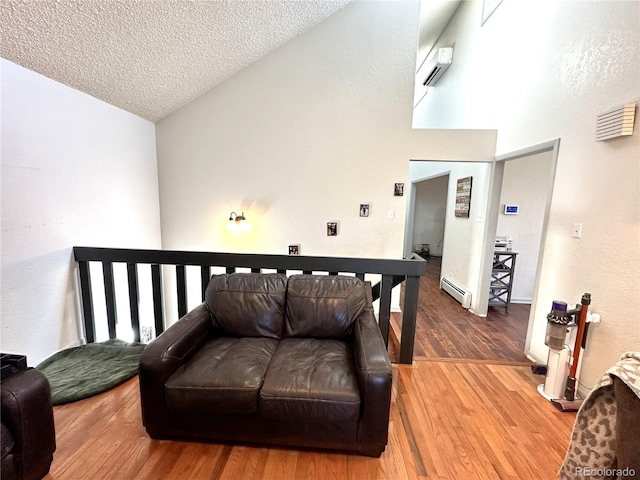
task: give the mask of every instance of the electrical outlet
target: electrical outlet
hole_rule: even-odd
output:
[[[395,213],[393,210],[389,210],[388,213],[388,219],[390,220],[394,219]]]
[[[582,234],[582,224],[573,224],[572,231],[572,237],[575,238],[581,238]]]

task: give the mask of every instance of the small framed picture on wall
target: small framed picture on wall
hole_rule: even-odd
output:
[[[359,216],[362,217],[367,217],[369,216],[370,208],[370,204],[366,203],[362,203],[364,204],[360,204],[359,212]]]
[[[289,255],[299,255],[300,253],[300,245],[296,244],[291,244],[293,245],[289,245]]]
[[[327,225],[327,236],[337,236],[337,222],[328,222]]]
[[[403,196],[404,192],[404,183],[395,183],[394,186],[394,196]]]
[[[461,178],[457,180],[455,211],[455,217],[469,218],[471,202],[472,182],[472,178],[470,175],[469,177]]]

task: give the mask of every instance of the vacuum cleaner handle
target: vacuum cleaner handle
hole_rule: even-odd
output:
[[[591,302],[591,293],[584,293],[581,299],[581,307],[579,313],[579,317],[575,343],[572,354],[572,360],[565,390],[565,400],[575,400],[576,382],[576,377],[580,353],[586,333],[588,307]]]

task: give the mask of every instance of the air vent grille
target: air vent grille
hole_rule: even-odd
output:
[[[435,66],[432,71],[428,75],[423,83],[424,86],[431,86],[436,83],[436,82],[442,74],[444,69],[440,66]]]
[[[627,104],[598,115],[596,123],[596,141],[603,141],[622,136],[633,135],[636,104]]]

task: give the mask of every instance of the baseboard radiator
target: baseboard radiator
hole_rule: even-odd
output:
[[[446,292],[450,295],[461,304],[463,308],[468,309],[471,304],[471,293],[457,285],[451,280],[446,277],[442,277],[440,284],[440,288]]]

